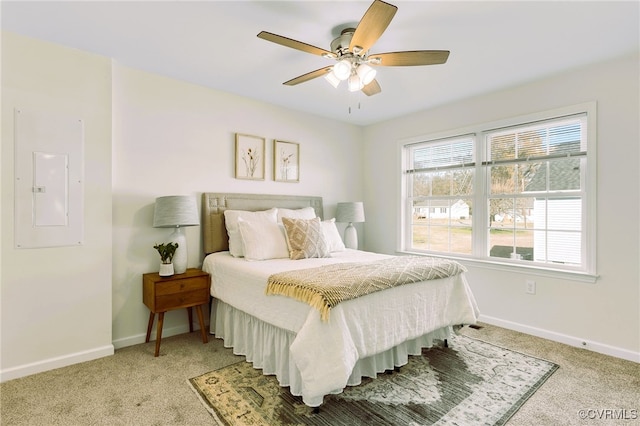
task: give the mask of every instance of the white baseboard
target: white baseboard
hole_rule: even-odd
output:
[[[19,378],[75,364],[93,360],[104,357],[114,355],[114,345],[106,345],[101,347],[96,348],[85,351],[69,354],[32,363],[6,369],[0,370],[0,382],[4,382],[10,380]]]
[[[635,362],[640,363],[640,352],[635,352],[625,349],[608,345],[601,343],[559,333],[526,325],[484,315],[480,315],[479,321],[489,324],[516,331],[557,342],[603,354]]]
[[[113,355],[115,350],[129,346],[144,343],[146,338],[146,333],[123,338],[113,341],[112,345],[108,345],[90,350],[49,359],[6,369],[0,371],[0,382],[3,382],[71,365]],[[188,324],[163,329],[162,337],[168,337],[189,332],[189,327]],[[151,335],[151,340],[155,342],[156,333],[156,329],[154,328]],[[193,330],[197,332],[200,328],[198,323],[194,323]]]
[[[115,348],[118,349],[143,343],[145,343],[146,337],[146,331],[144,334],[140,334],[120,339],[115,340],[112,342]],[[189,332],[189,327],[187,323],[183,325],[168,328],[163,326],[162,334],[162,338],[169,337]],[[154,327],[150,336],[150,341],[156,341],[156,328]],[[194,332],[200,330],[199,323],[194,323],[193,328]],[[206,320],[205,325],[206,327]]]

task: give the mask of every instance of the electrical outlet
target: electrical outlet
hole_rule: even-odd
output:
[[[536,282],[532,280],[526,280],[526,287],[525,292],[528,294],[535,294],[536,292]]]

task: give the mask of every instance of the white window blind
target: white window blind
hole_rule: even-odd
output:
[[[475,161],[475,138],[471,135],[450,138],[414,144],[408,147],[407,164],[405,171],[407,194],[407,211],[411,212],[411,230],[408,239],[413,250],[442,252],[447,253],[471,254],[472,248],[471,209],[473,197],[473,188]]]
[[[479,125],[456,136],[429,138],[402,143],[402,210],[400,250],[405,251],[468,258],[495,263],[532,266],[546,269],[595,274],[595,157],[589,154],[595,141],[589,142],[589,135],[595,134],[589,120],[595,120],[595,104],[585,104],[535,116],[505,120],[496,125]]]
[[[549,264],[556,264],[581,267],[584,262],[584,222],[582,216],[585,201],[584,174],[586,163],[586,114],[579,115],[485,132],[486,161],[481,164],[487,169],[489,218],[488,234],[489,256]]]

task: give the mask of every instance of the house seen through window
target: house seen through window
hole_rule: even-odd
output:
[[[467,134],[412,141],[401,145],[403,182],[402,251],[421,252],[584,272],[592,272],[591,260],[595,249],[589,225],[594,220],[589,197],[594,197],[595,183],[590,175],[594,167],[588,153],[588,113],[583,111],[566,115],[549,117],[529,122],[515,122],[495,128],[479,128]]]

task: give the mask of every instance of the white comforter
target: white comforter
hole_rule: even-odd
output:
[[[390,256],[354,250],[332,253],[333,258],[300,260],[278,259],[252,262],[230,256],[228,252],[215,253],[206,257],[202,268],[212,276],[211,296],[270,324],[297,333],[289,351],[303,379],[302,396],[307,406],[321,405],[323,396],[344,388],[356,362],[360,359],[385,351],[409,339],[415,338],[449,325],[475,323],[479,314],[476,303],[463,274],[443,279],[404,285],[341,303],[331,310],[329,322],[321,321],[319,312],[306,304],[284,296],[264,295],[268,276],[285,270],[310,268],[337,262],[369,261]]]

